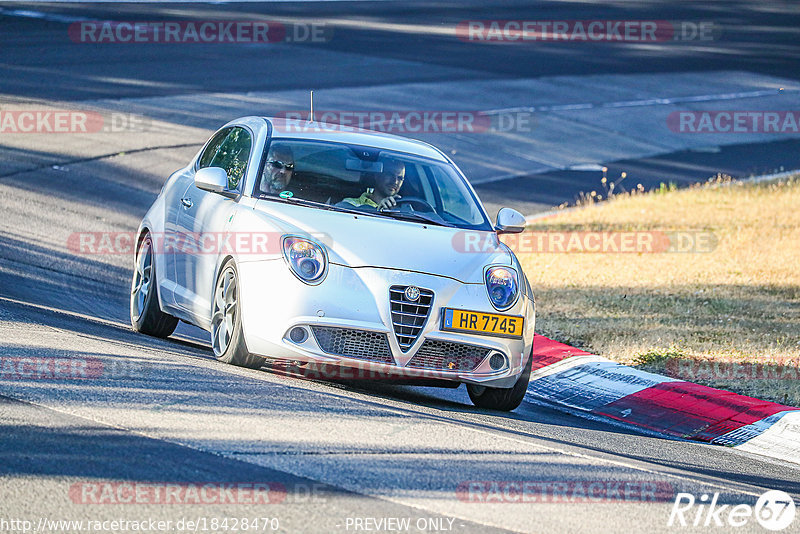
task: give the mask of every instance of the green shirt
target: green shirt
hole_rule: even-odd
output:
[[[365,191],[360,197],[356,198],[346,198],[341,201],[346,202],[356,207],[367,206],[377,208],[378,204],[373,201],[370,197],[372,191]]]

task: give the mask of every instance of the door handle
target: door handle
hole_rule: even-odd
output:
[[[181,204],[187,209],[192,207],[193,205],[193,203],[191,199],[186,197],[181,199]]]

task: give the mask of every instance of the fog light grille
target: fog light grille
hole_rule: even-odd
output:
[[[317,342],[322,350],[327,353],[339,356],[389,364],[396,364],[391,354],[386,333],[382,333],[369,331],[334,327],[312,326],[312,331]]]
[[[406,366],[406,367],[452,371],[472,371],[483,361],[492,349],[474,345],[427,339]]]

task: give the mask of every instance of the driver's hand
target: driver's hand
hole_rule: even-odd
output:
[[[381,211],[393,208],[397,205],[397,199],[401,198],[401,195],[392,195],[394,196],[387,197],[381,201],[378,205],[377,210]]]

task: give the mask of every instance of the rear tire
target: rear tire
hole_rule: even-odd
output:
[[[532,354],[531,354],[523,371],[512,388],[494,388],[471,384],[467,384],[467,391],[471,400],[476,407],[502,411],[510,411],[516,409],[521,403],[528,388],[532,366]]]
[[[178,319],[161,311],[159,304],[158,291],[158,282],[156,274],[153,247],[151,238],[148,232],[144,237],[139,245],[135,259],[135,266],[131,288],[130,311],[131,323],[135,331],[161,338],[165,338],[172,334],[177,326]]]
[[[246,368],[259,369],[265,362],[265,358],[250,354],[246,346],[242,329],[239,299],[239,289],[238,272],[232,259],[228,259],[223,265],[217,280],[213,297],[211,333],[212,347],[215,356],[219,361]]]

